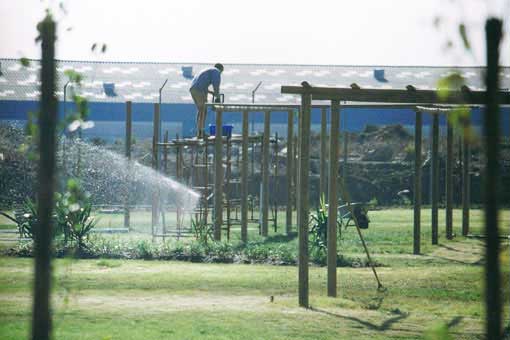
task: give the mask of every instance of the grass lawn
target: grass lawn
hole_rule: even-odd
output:
[[[457,237],[452,241],[445,241],[443,226],[439,246],[430,246],[430,214],[425,209],[423,215],[422,256],[410,255],[412,248],[412,211],[407,209],[390,209],[371,212],[371,226],[364,233],[376,260],[385,266],[376,268],[387,290],[379,292],[369,268],[338,268],[338,298],[326,297],[326,268],[310,267],[310,298],[312,309],[308,310],[297,307],[297,268],[293,266],[219,264],[201,264],[182,262],[119,260],[81,260],[59,259],[54,262],[55,273],[53,295],[54,317],[54,333],[57,339],[372,339],[402,338],[421,339],[425,336],[432,338],[446,328],[455,339],[482,339],[484,316],[483,291],[483,246],[482,241]],[[32,259],[0,257],[0,339],[26,339],[30,328]],[[353,229],[349,229],[339,244],[341,252],[364,256]],[[505,302],[509,298],[508,281],[510,264],[507,242],[502,242],[502,254]],[[480,233],[483,214],[475,209],[471,216],[473,233]],[[272,233],[269,242],[297,242]],[[455,233],[460,234],[460,212],[455,210]],[[506,210],[502,216],[502,225],[508,229],[510,214]],[[440,215],[440,226],[444,225],[444,215]],[[505,325],[510,321],[505,313]],[[250,236],[257,238],[255,230]],[[505,303],[504,312],[509,309]]]

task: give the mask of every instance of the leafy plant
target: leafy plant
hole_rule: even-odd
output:
[[[17,225],[20,236],[25,238],[29,238],[34,240],[35,235],[39,222],[39,220],[37,208],[37,204],[28,197],[21,208],[15,212]],[[52,240],[59,236],[63,235],[63,230],[62,226],[57,223],[53,223],[52,234]]]
[[[213,239],[213,230],[212,225],[209,225],[203,221],[198,221],[192,218],[191,223],[191,228],[194,235],[197,241],[202,244],[207,244],[209,239]]]
[[[86,243],[90,233],[98,221],[91,216],[92,206],[88,195],[82,191],[77,181],[73,180],[68,180],[68,190],[63,194],[57,194],[56,206],[55,209],[57,220],[57,224],[64,230],[65,242],[69,242],[77,246],[77,251],[81,251],[87,248]]]
[[[326,258],[327,250],[328,219],[328,206],[325,202],[324,196],[321,196],[320,203],[315,213],[311,214],[311,227],[309,232],[310,236],[310,254],[312,259],[316,262],[320,263],[324,263]],[[339,237],[340,235],[341,229],[337,228]],[[340,225],[337,220],[337,227],[339,227]]]

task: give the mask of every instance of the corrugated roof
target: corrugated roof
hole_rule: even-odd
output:
[[[465,79],[468,86],[474,90],[483,90],[483,67],[463,67],[453,68],[449,67],[405,66],[346,66],[324,65],[268,65],[246,64],[225,64],[225,70],[222,75],[221,92],[225,93],[225,101],[232,103],[251,102],[251,92],[261,80],[262,84],[256,94],[256,103],[279,103],[286,104],[299,102],[297,97],[280,94],[280,85],[299,85],[303,79],[316,86],[346,87],[355,82],[363,88],[403,89],[410,84],[419,89],[435,89],[439,78],[443,77],[454,71],[459,72]],[[57,95],[63,101],[63,88],[68,79],[64,74],[64,70],[73,70],[82,74],[84,79],[81,93],[91,102],[123,102],[129,100],[136,102],[157,102],[161,85],[168,77],[168,83],[163,91],[162,102],[169,103],[192,103],[191,97],[188,90],[191,82],[187,68],[192,67],[192,74],[212,65],[192,63],[155,63],[121,62],[57,61],[58,78]],[[0,100],[35,100],[39,95],[39,61],[32,60],[29,67],[23,67],[17,59],[0,59],[2,75],[0,77]],[[501,68],[501,87],[508,89],[510,85],[510,68]],[[107,96],[104,91],[104,83],[114,85],[116,96]]]

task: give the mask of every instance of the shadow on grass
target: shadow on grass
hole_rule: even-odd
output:
[[[480,257],[480,259],[476,261],[466,261],[455,259],[448,257],[437,255],[433,253],[427,255],[431,258],[438,259],[443,261],[452,263],[456,264],[472,266],[479,266],[484,264],[485,263],[483,257]],[[450,251],[455,252],[458,254],[465,254],[466,252],[462,250],[457,249],[441,244],[440,243],[439,247]],[[476,255],[480,255],[477,252]]]
[[[379,325],[373,323],[368,321],[363,320],[359,318],[351,316],[347,316],[338,314],[317,308],[311,306],[309,310],[326,315],[337,318],[356,322],[372,330],[379,331],[385,331],[389,329],[392,325],[408,317],[410,313],[404,313],[398,314],[384,321]]]

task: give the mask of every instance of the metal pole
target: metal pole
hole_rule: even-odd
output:
[[[255,94],[256,92],[259,88],[262,83],[262,82],[261,80],[252,92],[252,103],[255,103]]]
[[[328,218],[327,249],[327,286],[328,296],[333,297],[337,297],[337,220],[338,198],[337,184],[338,178],[338,145],[339,123],[339,118],[340,112],[338,99],[331,101],[331,119],[329,147],[329,182],[328,188],[329,192],[328,197]]]
[[[159,98],[158,102],[161,109],[162,99],[162,92],[164,88],[167,83],[168,79],[167,78],[159,89]],[[159,125],[160,127],[159,136],[161,136],[161,128],[162,126],[161,121],[160,119]]]

